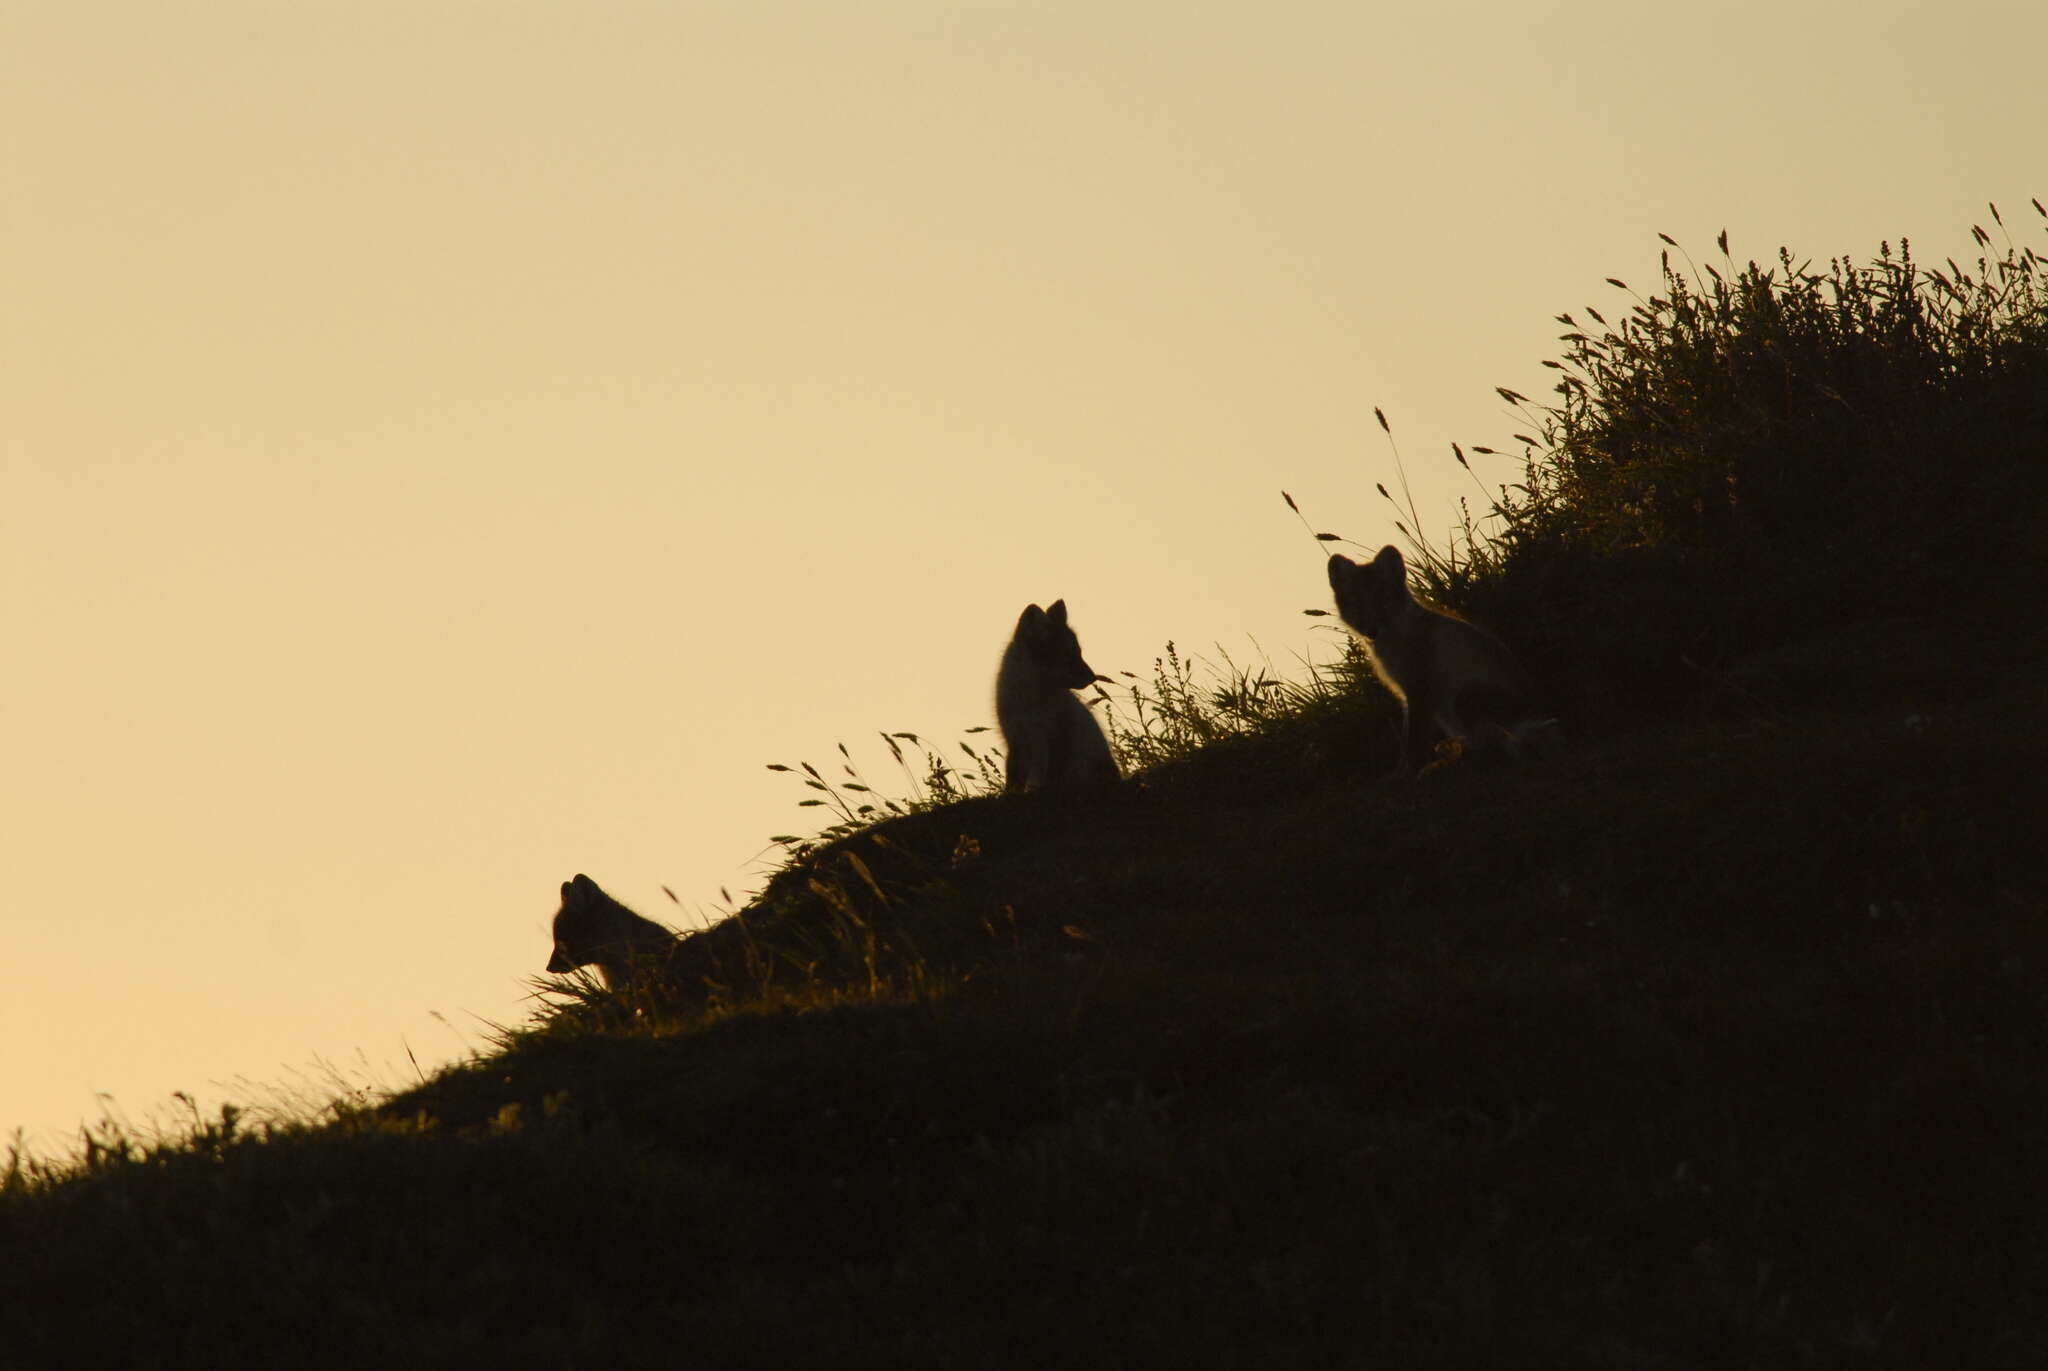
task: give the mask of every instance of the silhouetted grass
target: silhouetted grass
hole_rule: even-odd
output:
[[[2038,614],[2042,364],[2031,268],[1908,276],[1903,249],[1865,270],[1695,273],[1574,346],[1557,406],[1533,412],[1528,481],[1420,566],[1426,588],[1495,625],[1581,707],[1578,744],[1540,767],[1447,766],[1416,782],[1386,782],[1393,719],[1354,655],[1292,683],[1259,666],[1191,664],[1170,646],[1147,681],[1100,692],[1130,781],[1086,799],[992,795],[990,748],[962,768],[914,735],[892,734],[908,794],[884,800],[854,765],[791,768],[834,820],[732,917],[682,941],[669,983],[624,996],[565,981],[488,1053],[385,1101],[346,1096],[304,1121],[223,1115],[148,1141],[102,1129],[75,1163],[13,1156],[0,1176],[0,1361],[10,1366],[651,1365],[896,1367],[2038,1367],[2048,1350],[2048,865],[2041,843],[2048,649]]]
[[[1517,624],[1535,655],[1572,664],[1582,693],[1603,699],[1691,693],[1745,656],[1832,630],[1902,618],[2030,611],[2043,589],[2038,520],[2048,482],[2048,276],[2035,246],[2014,244],[1993,206],[2002,252],[1982,227],[1971,230],[1982,252],[1973,267],[1919,268],[1905,242],[1860,265],[1838,257],[1821,270],[1781,248],[1775,265],[1737,264],[1720,236],[1721,266],[1677,267],[1666,252],[1662,288],[1646,298],[1613,281],[1622,298],[1611,320],[1592,306],[1558,316],[1569,330],[1552,403],[1520,402],[1531,417],[1526,481],[1495,507],[1494,557],[1480,583],[1459,589],[1461,606]]]

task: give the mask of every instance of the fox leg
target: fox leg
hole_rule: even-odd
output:
[[[1411,700],[1404,704],[1405,722],[1397,774],[1408,774],[1428,759],[1431,752],[1436,726],[1430,713]]]

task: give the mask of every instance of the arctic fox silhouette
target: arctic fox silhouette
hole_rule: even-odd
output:
[[[1410,589],[1401,551],[1386,545],[1370,563],[1357,563],[1339,553],[1331,556],[1326,570],[1341,619],[1367,645],[1378,679],[1403,703],[1404,723],[1399,770],[1410,770],[1429,757],[1434,735],[1477,742],[1474,733],[1518,757],[1526,744],[1547,751],[1556,742],[1556,720],[1538,717],[1527,679],[1511,651],[1490,632],[1452,613],[1417,600]]]
[[[1034,603],[1024,610],[1002,659],[996,684],[996,714],[1005,744],[1005,784],[1008,791],[1074,787],[1119,779],[1120,774],[1102,730],[1088,708],[1071,692],[1095,682],[1096,674],[1084,660],[1062,599],[1044,610]]]
[[[659,971],[678,946],[678,935],[665,926],[638,915],[606,893],[586,875],[579,874],[561,886],[561,906],[553,921],[553,952],[545,970],[562,975],[595,964],[608,988],[619,991]]]

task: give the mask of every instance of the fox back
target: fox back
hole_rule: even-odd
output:
[[[1387,546],[1369,563],[1360,564],[1338,553],[1329,559],[1328,576],[1341,619],[1368,647],[1376,675],[1404,705],[1403,769],[1418,762],[1435,734],[1448,738],[1469,738],[1478,727],[1516,753],[1525,739],[1551,734],[1555,721],[1536,719],[1527,680],[1513,654],[1496,636],[1454,614],[1416,600],[1409,589],[1404,558],[1396,547]]]
[[[1076,635],[1068,623],[1063,599],[1044,610],[1035,604],[1026,607],[1002,659],[996,686],[996,713],[1005,744],[1005,781],[1007,790],[1068,787],[1115,780],[1120,774],[1101,728],[1087,707],[1071,692],[1093,683],[1097,675],[1083,659]]]
[[[679,943],[675,932],[637,914],[607,894],[586,875],[579,874],[561,887],[561,906],[553,921],[553,952],[545,970],[561,975],[595,964],[609,989],[622,989],[665,961]]]

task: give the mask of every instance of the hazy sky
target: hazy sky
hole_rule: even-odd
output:
[[[2048,190],[2048,9],[1923,6],[1185,3],[682,2],[0,0],[0,544],[5,644],[0,836],[14,973],[0,1008],[0,1123],[53,1146],[107,1094],[140,1119],[180,1088],[209,1100],[329,1062],[395,1083],[476,1043],[478,1020],[519,1020],[561,880],[579,871],[671,923],[756,884],[766,837],[815,825],[769,762],[825,761],[842,740],[883,780],[878,729],[952,737],[991,718],[992,670],[1019,609],[1063,595],[1095,667],[1144,671],[1164,643],[1328,655],[1299,610],[1326,602],[1318,553],[1277,495],[1290,489],[1317,525],[1377,545],[1395,534],[1372,485],[1393,475],[1372,406],[1392,419],[1434,535],[1471,490],[1448,444],[1513,446],[1495,384],[1543,395],[1560,312],[1624,300],[1602,278],[1653,286],[1661,230],[1706,261],[1725,226],[1738,256],[1868,254],[1888,236],[1961,258],[1988,199],[2015,213]]]

